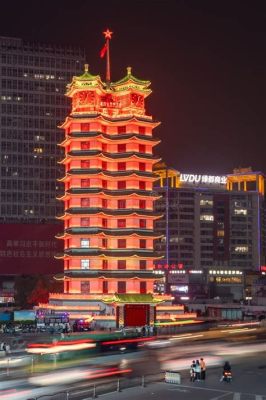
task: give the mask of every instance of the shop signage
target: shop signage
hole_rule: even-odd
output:
[[[196,184],[213,184],[226,185],[227,181],[227,177],[225,176],[215,176],[205,175],[187,174],[180,174],[180,182]]]

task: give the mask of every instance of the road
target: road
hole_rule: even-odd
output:
[[[196,382],[192,383],[189,381],[188,372],[181,371],[181,385],[169,384],[162,382],[148,385],[144,388],[140,386],[133,388],[123,390],[119,393],[106,394],[102,397],[106,400],[131,400],[135,399],[144,400],[148,399],[157,400],[195,400],[203,400],[266,400],[266,361],[265,354],[261,353],[255,357],[245,357],[233,364],[233,379],[232,383],[220,382],[221,368],[214,368],[208,369],[206,382]]]
[[[110,377],[106,378],[106,370],[113,364],[121,363],[123,369],[132,369],[134,378],[127,380],[122,376],[119,382],[122,393],[104,394],[105,400],[132,398],[144,399],[149,398],[169,400],[173,399],[178,400],[194,399],[195,395],[200,400],[228,399],[233,400],[266,400],[266,346],[264,332],[252,327],[250,329],[242,328],[241,333],[234,329],[218,332],[205,332],[173,336],[165,340],[161,339],[153,343],[151,348],[131,353],[115,354],[88,360],[87,365],[80,364],[64,370],[51,366],[52,370],[50,374],[44,373],[25,374],[19,378],[17,369],[11,368],[9,376],[7,376],[4,364],[0,371],[2,375],[0,379],[0,400],[10,400],[37,398],[46,400],[50,397],[54,400],[65,400],[66,390],[69,394],[69,399],[81,400],[91,398],[93,394],[93,385],[96,384],[96,394],[101,397],[101,392],[117,391],[117,373]],[[156,384],[151,383],[145,388],[141,387],[143,375],[157,374],[161,370],[167,369],[180,370],[182,377],[181,387],[160,382]],[[207,382],[196,382],[192,385],[189,381],[188,372],[192,359],[205,357],[207,365]],[[219,382],[221,366],[225,359],[229,359],[232,365],[234,378],[232,384],[224,384]],[[92,373],[93,369],[102,369],[104,379],[100,375],[96,381]],[[139,387],[125,390],[125,386],[134,385]],[[65,392],[61,395],[51,397],[51,393]],[[153,375],[152,380],[158,382],[157,375]],[[14,358],[15,365],[19,359]]]

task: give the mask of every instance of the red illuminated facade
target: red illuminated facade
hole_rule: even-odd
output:
[[[164,299],[153,296],[154,281],[158,279],[158,274],[153,269],[155,257],[153,241],[158,237],[153,233],[154,221],[161,216],[154,212],[154,201],[159,197],[153,191],[153,182],[157,179],[153,171],[153,165],[160,159],[153,155],[153,148],[160,142],[153,137],[153,130],[158,124],[145,112],[145,99],[151,93],[149,81],[140,80],[133,76],[129,67],[124,78],[114,83],[104,83],[99,76],[92,75],[86,65],[84,74],[73,78],[66,95],[72,99],[72,110],[62,126],[65,131],[65,139],[60,145],[65,149],[65,156],[61,163],[65,168],[65,175],[61,180],[65,186],[65,194],[60,199],[64,204],[64,214],[58,218],[64,221],[64,232],[58,237],[64,241],[64,253],[58,256],[64,263],[64,274],[56,279],[64,279],[64,294],[50,294],[50,305],[57,307],[67,306],[67,310],[85,310],[87,306],[96,321],[108,321],[108,326],[153,324],[155,317],[155,305]]]

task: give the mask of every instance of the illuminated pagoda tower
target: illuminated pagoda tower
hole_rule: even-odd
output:
[[[86,64],[84,74],[74,78],[68,86],[66,95],[72,99],[72,111],[61,127],[65,130],[65,140],[59,145],[65,148],[65,157],[61,162],[65,167],[65,175],[61,180],[65,186],[65,194],[59,199],[64,201],[64,214],[58,218],[64,220],[64,233],[58,237],[64,240],[64,254],[58,256],[64,260],[64,274],[56,278],[64,280],[64,294],[50,294],[48,307],[53,310],[63,310],[69,312],[71,319],[83,318],[94,321],[99,326],[115,327],[120,326],[142,326],[146,324],[154,325],[156,305],[169,298],[153,294],[154,283],[163,272],[153,270],[155,257],[153,241],[157,238],[153,230],[155,219],[161,217],[154,212],[154,202],[159,196],[153,192],[153,182],[158,178],[153,172],[153,166],[159,159],[153,155],[153,148],[160,142],[153,137],[153,130],[159,123],[154,121],[145,111],[145,99],[151,93],[150,82],[137,79],[128,66],[126,76],[117,82],[110,82],[109,43],[111,33],[107,31],[106,41],[107,51],[107,78],[105,84],[98,75],[92,75]]]

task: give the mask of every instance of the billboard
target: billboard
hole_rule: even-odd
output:
[[[23,310],[19,311],[14,311],[14,321],[21,321],[19,322],[28,321],[35,321],[36,317],[35,311],[29,310]]]
[[[63,241],[55,238],[57,234],[63,231],[63,224],[57,224],[41,223],[37,224],[0,224],[0,275],[7,275],[36,274],[53,274],[63,272],[63,262],[54,258],[55,254],[59,253],[63,251]]]

